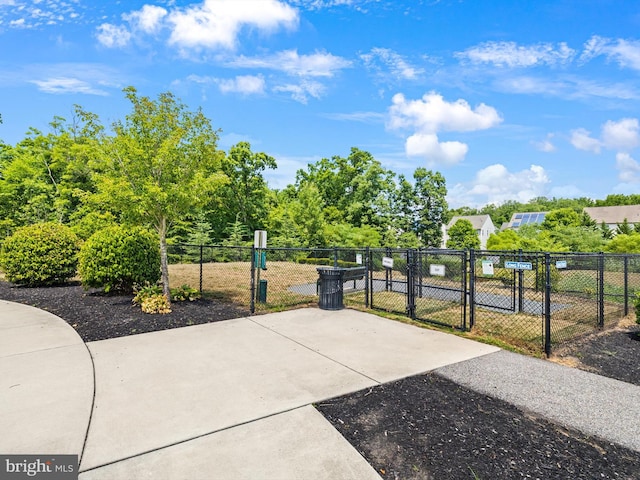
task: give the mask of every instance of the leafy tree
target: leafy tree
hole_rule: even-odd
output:
[[[200,110],[192,112],[169,92],[160,94],[156,100],[138,95],[135,88],[129,86],[123,91],[132,105],[132,111],[124,121],[116,121],[113,126],[116,135],[103,138],[104,172],[100,176],[99,186],[102,200],[111,202],[124,214],[124,218],[139,224],[151,224],[157,233],[160,245],[163,293],[170,299],[169,278],[167,255],[167,234],[173,223],[203,206],[211,195],[227,180],[223,173],[219,173],[222,155],[217,148],[218,134]]]
[[[414,204],[410,205],[410,209],[417,213],[418,222],[415,228],[415,232],[420,239],[422,244],[427,247],[436,248],[440,247],[442,239],[442,225],[446,223],[448,206],[445,198],[447,193],[445,177],[440,173],[428,170],[421,167],[414,171]]]
[[[446,247],[450,249],[466,250],[469,249],[480,249],[480,239],[470,221],[466,219],[458,219],[455,223],[448,231],[449,239],[447,240]]]
[[[263,170],[278,168],[275,159],[265,153],[252,152],[249,142],[241,142],[231,147],[227,155],[222,159],[221,166],[222,171],[230,181],[221,187],[213,202],[213,211],[210,216],[213,224],[223,228],[237,221],[241,222],[250,232],[264,227],[267,219],[267,208],[268,186],[262,175]],[[223,233],[219,227],[215,234],[219,237]]]
[[[608,226],[603,220],[599,226],[600,233],[602,237],[604,240],[608,240],[612,239],[614,235],[614,231],[608,227]]]
[[[629,235],[633,232],[633,228],[625,217],[623,221],[616,229],[616,234],[620,235],[621,234]]]
[[[338,224],[328,224],[325,228],[325,234],[328,244],[337,245],[344,247],[361,247],[365,246],[376,247],[380,247],[381,236],[377,229],[366,225],[357,227],[347,224],[342,223]]]
[[[97,137],[101,130],[96,117],[76,106],[73,123],[67,124],[64,118],[56,117],[50,124],[50,132],[46,134],[36,129],[30,129],[25,139],[12,148],[4,146],[0,149],[0,217],[4,219],[3,223],[10,227],[50,221],[66,223],[80,210],[87,195],[95,190],[93,178],[94,159],[97,151]]]
[[[561,226],[549,232],[550,237],[566,251],[579,252],[597,252],[602,250],[605,244],[600,231],[592,228],[580,226]]]
[[[615,253],[640,253],[640,233],[634,233],[632,234],[621,234],[617,235],[604,247],[604,251]]]
[[[560,227],[577,227],[582,225],[582,217],[572,208],[562,208],[560,209],[554,210],[546,214],[545,218],[541,225],[544,230],[553,230]]]
[[[487,249],[492,250],[515,250],[519,248],[521,240],[520,236],[514,230],[508,229],[500,232],[496,233],[490,235],[487,241]]]
[[[632,194],[628,195],[620,194],[612,194],[607,196],[604,200],[596,200],[595,206],[613,206],[632,205],[636,205],[640,204],[640,194]]]
[[[345,222],[357,227],[364,225],[369,225],[382,228],[389,223],[389,202],[395,186],[393,181],[394,173],[385,169],[370,153],[353,147],[347,159],[336,155],[330,159],[323,158],[317,163],[308,165],[306,171],[300,169],[296,175],[296,186],[299,190],[308,185],[315,185],[325,206],[329,211],[325,214],[331,222]]]

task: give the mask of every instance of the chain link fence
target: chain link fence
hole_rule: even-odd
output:
[[[318,267],[346,267],[343,293],[345,306],[370,308],[407,316],[413,319],[463,330],[498,339],[527,350],[550,352],[552,347],[614,324],[622,317],[633,311],[635,295],[640,291],[640,255],[624,255],[506,251],[466,251],[409,249],[330,248],[320,249],[298,248],[267,248],[185,245],[169,246],[170,276],[173,288],[185,284],[199,288],[205,295],[246,306],[253,312],[264,312],[317,304],[319,291]]]
[[[506,342],[527,349],[540,349],[543,344],[543,318],[545,311],[544,293],[545,287],[544,257],[538,253],[505,251],[471,251],[470,256],[469,274],[470,278],[470,325],[478,334],[501,339]],[[556,305],[551,305],[552,310],[557,309]]]

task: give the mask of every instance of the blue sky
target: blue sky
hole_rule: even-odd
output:
[[[450,206],[477,206],[510,200],[526,201],[537,196],[604,198],[608,193],[640,193],[640,4],[635,1],[605,0],[505,1],[458,0],[404,1],[368,0],[236,0],[166,1],[0,0],[0,139],[12,145],[24,138],[29,126],[45,131],[55,114],[71,120],[74,103],[94,113],[107,125],[127,114],[130,108],[121,90],[131,84],[144,96],[171,90],[192,109],[200,107],[221,132],[220,147],[226,149],[240,140],[250,141],[254,150],[274,155],[280,168],[265,175],[272,188],[282,188],[293,181],[296,170],[324,157],[347,156],[352,146],[369,151],[387,168],[409,177],[420,166],[442,172],[447,181]]]

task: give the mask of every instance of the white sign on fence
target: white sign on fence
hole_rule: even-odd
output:
[[[494,262],[491,260],[483,260],[482,263],[482,271],[483,275],[494,275]]]
[[[363,261],[362,254],[356,254],[356,262],[357,264],[362,265]]]
[[[445,265],[432,265],[434,264],[430,265],[430,274],[433,276],[445,276]]]
[[[563,269],[567,268],[567,261],[562,260],[558,260],[557,262],[556,260],[556,268],[559,269]]]
[[[387,268],[393,268],[394,263],[393,258],[389,257],[383,257],[382,260],[382,265]]]

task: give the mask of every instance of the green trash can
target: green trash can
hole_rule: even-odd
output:
[[[258,300],[261,303],[266,303],[267,299],[267,287],[268,283],[267,280],[262,279],[259,281]]]
[[[317,270],[319,274],[319,308],[325,310],[339,310],[344,308],[343,299],[343,281],[344,269],[335,267],[318,267]]]

